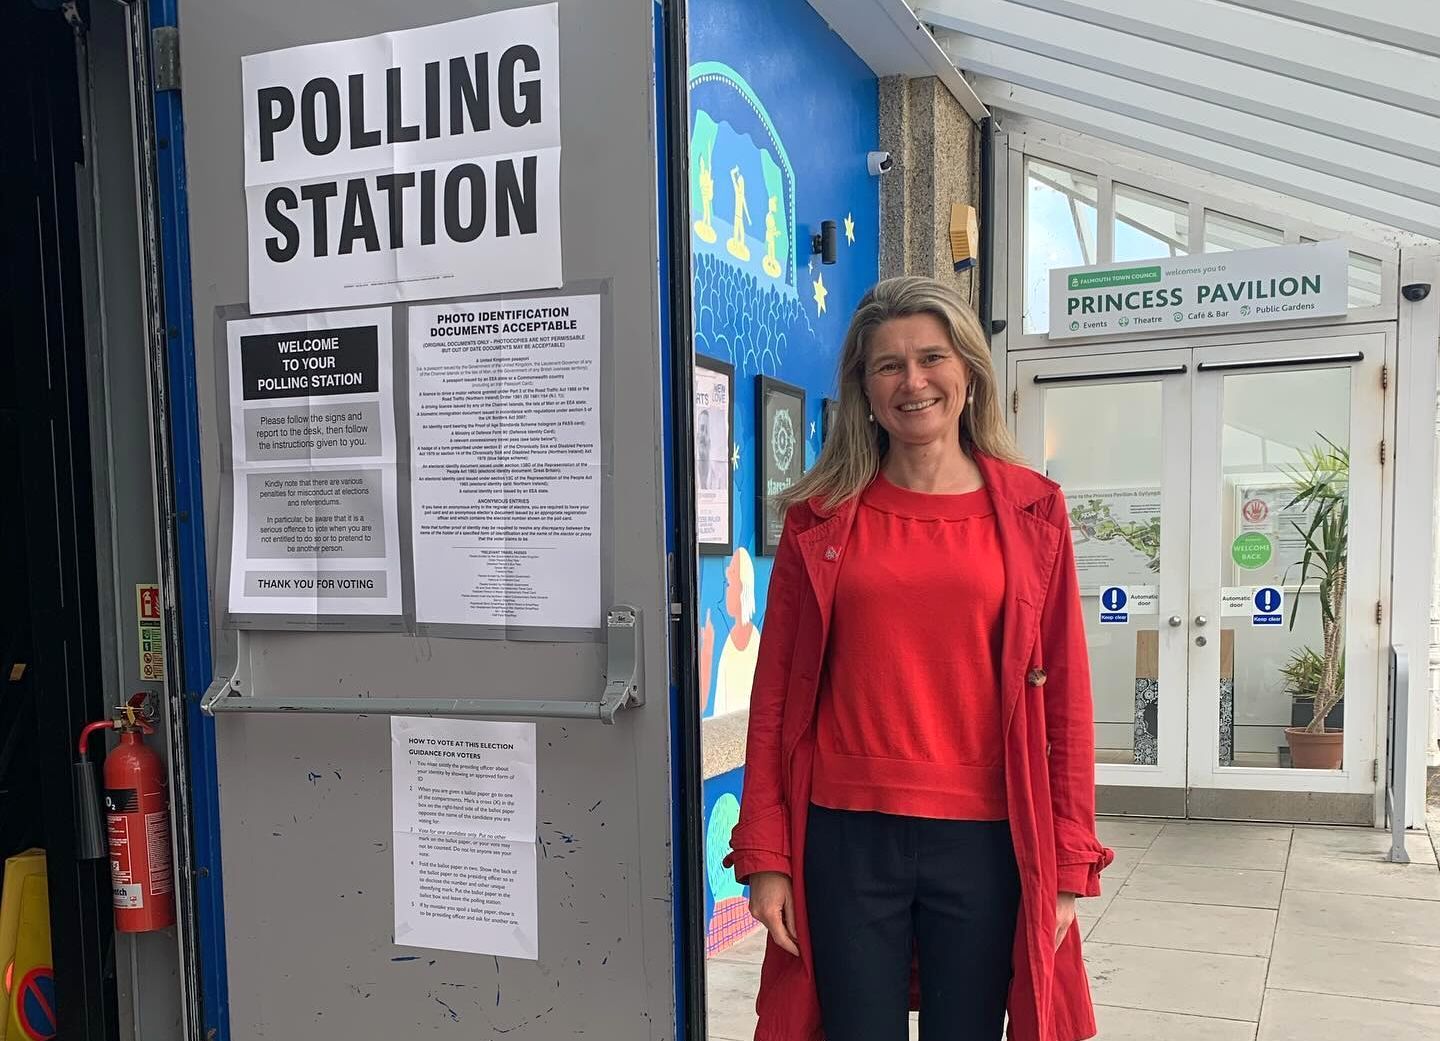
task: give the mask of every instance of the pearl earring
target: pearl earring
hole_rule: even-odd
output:
[[[873,424],[875,420],[873,412],[869,412],[867,415],[867,421]]]

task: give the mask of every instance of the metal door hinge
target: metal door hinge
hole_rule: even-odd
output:
[[[1382,467],[1386,465],[1387,459],[1387,446],[1386,441],[1382,438],[1379,448],[1379,462]]]
[[[1019,388],[1012,390],[1011,401],[1011,406],[1012,414],[1018,415],[1019,407]]]
[[[1382,365],[1380,372],[1380,382],[1382,390],[1388,390],[1389,383],[1388,366],[1388,362]]]
[[[1378,767],[1379,763],[1378,759],[1372,759],[1372,783],[1378,781]]]
[[[1381,625],[1383,620],[1383,602],[1377,600],[1375,611],[1375,620],[1377,625]]]
[[[152,30],[152,61],[154,88],[155,92],[179,91],[181,87],[181,77],[178,26],[161,26]]]

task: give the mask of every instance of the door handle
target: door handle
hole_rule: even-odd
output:
[[[1197,615],[1194,620],[1194,624],[1198,627],[1205,627],[1208,623],[1207,618],[1203,615]]]
[[[1169,626],[1173,628],[1178,628],[1183,624],[1183,620],[1181,616],[1177,615],[1173,615],[1169,617],[1168,622]]]

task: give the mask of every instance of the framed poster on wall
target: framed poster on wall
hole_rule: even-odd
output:
[[[698,551],[703,555],[729,555],[733,550],[733,515],[731,465],[733,454],[734,404],[733,367],[727,363],[696,355],[694,377],[694,460]]]
[[[785,518],[772,506],[772,497],[788,489],[804,473],[805,392],[802,388],[762,375],[757,377],[757,427],[756,448],[760,458],[757,474],[758,492],[757,517],[761,519],[758,525],[757,550],[762,555],[772,555],[778,548]]]

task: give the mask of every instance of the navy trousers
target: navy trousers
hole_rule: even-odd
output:
[[[809,923],[818,994],[826,1041],[907,1041],[912,954],[919,955],[920,1041],[1001,1041],[1020,896],[1018,871],[1007,821],[952,821],[810,807],[804,865]]]

